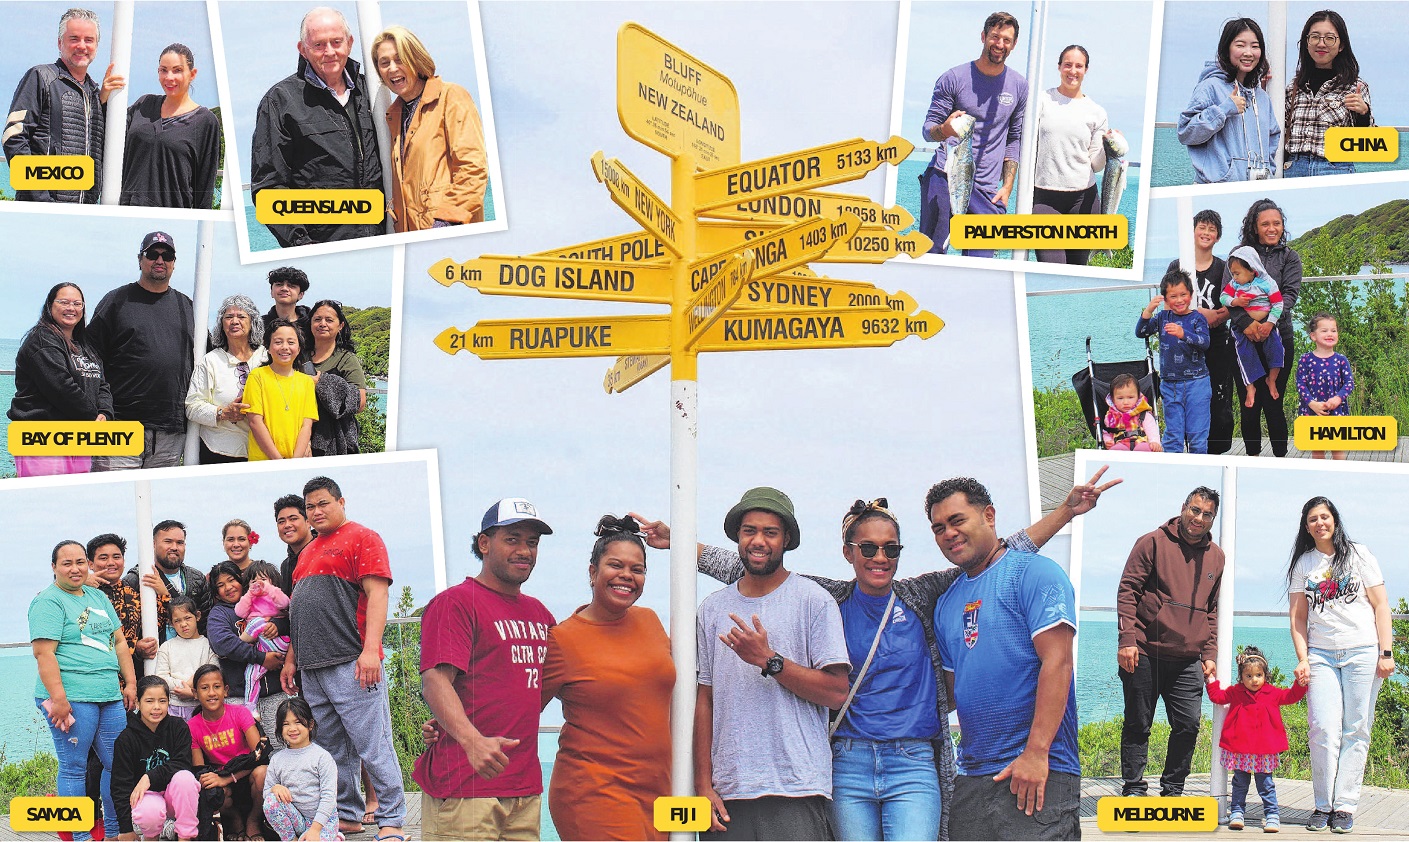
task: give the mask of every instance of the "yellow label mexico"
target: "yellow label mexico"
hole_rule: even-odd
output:
[[[273,188],[260,191],[256,199],[256,220],[262,224],[380,224],[385,216],[385,201],[380,190],[372,189],[294,189]]]
[[[144,432],[140,421],[94,421],[72,422],[17,421],[9,424],[7,436],[9,453],[13,456],[134,456],[142,454],[144,447]]]
[[[93,159],[85,155],[18,155],[9,161],[11,187],[16,190],[90,190],[95,182],[95,169]]]

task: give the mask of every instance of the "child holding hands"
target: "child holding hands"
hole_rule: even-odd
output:
[[[1161,279],[1160,296],[1153,297],[1143,311],[1136,328],[1136,335],[1141,338],[1158,335],[1160,344],[1160,394],[1165,406],[1165,426],[1163,450],[1174,453],[1206,453],[1211,415],[1212,387],[1204,355],[1210,344],[1209,326],[1205,317],[1192,307],[1192,282],[1188,274],[1178,269],[1172,269]]]

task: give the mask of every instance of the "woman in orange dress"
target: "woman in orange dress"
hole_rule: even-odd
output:
[[[607,516],[600,519],[588,569],[593,599],[550,631],[543,683],[542,703],[561,698],[565,721],[549,790],[549,809],[561,840],[619,840],[666,839],[653,825],[653,801],[670,793],[670,704],[675,675],[668,638],[655,612],[633,605],[642,593],[646,576],[645,550],[635,519]]]

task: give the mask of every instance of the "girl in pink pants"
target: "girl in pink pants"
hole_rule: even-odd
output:
[[[168,818],[173,819],[177,836],[183,840],[196,838],[198,831],[197,809],[200,786],[192,771],[192,741],[188,725],[178,717],[168,715],[169,689],[164,680],[155,676],[146,676],[137,683],[137,711],[128,714],[128,725],[115,742],[111,792],[119,824],[120,840],[136,840],[138,830],[145,839],[159,839]]]

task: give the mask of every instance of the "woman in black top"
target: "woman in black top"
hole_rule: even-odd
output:
[[[197,74],[192,53],[185,45],[174,43],[164,49],[159,59],[158,78],[165,95],[144,95],[129,108],[123,167],[121,205],[201,209],[212,209],[220,153],[220,126],[218,118],[207,108],[196,104],[189,91]]]
[[[52,287],[45,300],[38,322],[25,336],[16,358],[15,394],[7,415],[13,421],[106,421],[113,416],[113,400],[108,384],[104,379],[101,361],[87,341],[84,297],[80,287],[71,283],[59,283]],[[89,472],[91,465],[91,456],[15,456],[17,476],[37,476]]]

